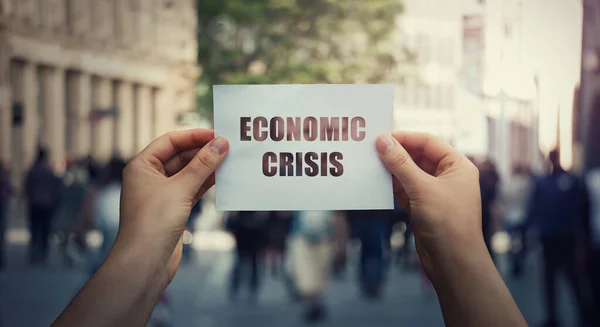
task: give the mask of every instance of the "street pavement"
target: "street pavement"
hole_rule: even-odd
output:
[[[288,299],[282,281],[263,273],[262,292],[257,302],[252,302],[242,296],[234,303],[230,302],[226,295],[228,272],[233,259],[229,252],[202,251],[196,253],[192,263],[183,265],[167,291],[174,326],[228,327],[233,326],[302,326],[302,307]],[[377,301],[364,301],[358,294],[352,268],[344,279],[333,281],[326,298],[330,318],[320,326],[374,326],[443,326],[443,321],[435,293],[424,284],[418,271],[400,269],[392,266],[386,286],[384,299]],[[2,327],[27,327],[48,326],[85,282],[88,276],[81,268],[69,269],[62,266],[55,249],[47,267],[30,267],[25,261],[25,247],[21,245],[11,245],[8,250],[8,268],[0,274],[0,307]],[[540,298],[539,268],[536,259],[532,257],[528,261],[526,276],[519,280],[506,280],[509,287],[530,325],[534,326],[542,322],[542,308]],[[566,326],[574,326],[573,311],[569,293],[563,282],[560,290],[561,312]],[[355,267],[355,262],[351,262],[350,268]]]

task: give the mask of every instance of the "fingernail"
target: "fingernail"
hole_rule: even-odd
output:
[[[228,142],[225,138],[221,137],[218,137],[212,141],[210,147],[209,145],[210,150],[219,155],[220,155],[224,154],[227,150],[228,146]]]
[[[387,152],[396,146],[396,143],[390,134],[383,134],[378,137],[376,144],[377,148],[381,153],[385,153]]]

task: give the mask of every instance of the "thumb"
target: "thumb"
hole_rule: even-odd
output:
[[[413,160],[410,155],[402,145],[394,138],[389,134],[381,134],[376,141],[376,146],[380,157],[382,161],[387,168],[398,180],[409,194],[415,190],[419,183],[421,183],[425,174],[417,164]]]
[[[176,180],[187,188],[192,194],[196,194],[206,180],[216,169],[223,161],[229,149],[229,143],[224,137],[219,137],[214,139],[197,152],[196,154],[184,168],[174,176]]]

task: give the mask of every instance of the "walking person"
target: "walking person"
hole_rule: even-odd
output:
[[[226,222],[227,229],[233,234],[236,242],[236,255],[234,265],[231,274],[229,294],[231,301],[237,300],[242,282],[248,277],[248,283],[251,301],[257,300],[258,296],[260,279],[259,273],[260,257],[260,253],[265,246],[266,238],[266,231],[268,216],[268,212],[243,211],[231,213]]]
[[[480,186],[481,194],[482,216],[482,226],[484,241],[493,260],[494,258],[494,253],[491,242],[495,226],[495,217],[494,215],[496,206],[496,202],[499,189],[500,178],[495,165],[490,159],[487,159],[482,162],[479,168],[480,172]]]
[[[271,274],[275,277],[281,276],[283,272],[286,247],[286,239],[289,232],[291,217],[291,212],[274,211],[269,213],[269,217],[267,223],[267,244],[265,252],[265,259],[271,271]]]
[[[98,181],[93,190],[89,191],[87,202],[89,206],[89,217],[84,217],[84,219],[90,219],[92,227],[100,232],[104,238],[98,250],[90,255],[88,263],[88,268],[91,273],[94,273],[105,259],[113,245],[118,233],[119,223],[120,196],[122,184],[122,172],[127,164],[121,159],[113,157],[102,171],[98,177]]]
[[[360,289],[364,297],[371,299],[375,299],[380,298],[386,269],[387,267],[385,258],[387,249],[385,242],[389,243],[388,233],[393,215],[393,211],[389,210],[365,210],[363,211],[348,211],[347,213],[355,225],[354,227],[358,238],[361,243],[358,271]]]
[[[10,223],[11,213],[11,204],[14,193],[14,187],[11,180],[9,167],[0,162],[0,270],[4,269],[5,263],[6,233]]]
[[[520,277],[523,273],[527,242],[526,233],[523,227],[526,219],[529,201],[529,197],[532,191],[532,177],[528,169],[524,166],[518,165],[513,170],[513,176],[511,180],[503,185],[501,192],[501,199],[503,211],[504,225],[511,238],[511,247],[509,255],[511,266],[511,270],[513,277]]]
[[[190,241],[184,241],[183,243],[182,256],[182,260],[186,263],[192,262],[194,255],[193,241],[194,239],[195,225],[202,212],[203,199],[200,199],[192,208],[190,215],[186,224],[186,233],[189,233],[190,237]],[[184,237],[185,239],[185,232]]]
[[[288,258],[288,269],[296,291],[305,306],[304,320],[309,323],[315,323],[323,320],[327,317],[323,296],[328,284],[332,270],[334,258],[334,251],[335,219],[342,219],[333,211],[300,211],[295,214],[288,240],[289,253]]]
[[[404,269],[411,268],[415,266],[415,258],[413,258],[413,241],[412,226],[408,212],[396,201],[392,220],[393,221],[392,232],[393,233],[397,226],[405,226],[402,230],[402,234],[403,242],[401,246],[397,251],[396,256],[398,266],[402,265]]]
[[[28,173],[26,178],[25,187],[25,193],[28,201],[29,223],[29,228],[31,239],[29,249],[29,258],[31,263],[35,264],[40,263],[45,264],[47,259],[48,252],[51,221],[55,211],[61,192],[62,184],[61,180],[55,173],[50,165],[48,153],[45,149],[40,149],[36,161]]]
[[[63,180],[64,186],[60,196],[58,207],[54,216],[54,232],[59,236],[60,242],[60,249],[65,265],[70,267],[74,264],[76,257],[70,249],[71,241],[74,237],[73,232],[78,218],[81,213],[90,188],[88,173],[83,160],[69,162]]]
[[[588,172],[585,177],[586,187],[587,185],[589,211],[588,222],[589,235],[588,236],[589,241],[588,256],[588,267],[593,299],[593,307],[595,326],[600,326],[600,166]]]
[[[527,225],[536,226],[542,246],[543,276],[543,294],[545,302],[545,310],[546,320],[543,326],[552,327],[560,325],[557,303],[557,277],[561,274],[565,276],[573,293],[579,316],[580,324],[585,327],[589,320],[589,313],[584,296],[584,287],[576,266],[577,260],[584,249],[583,238],[584,240],[585,200],[586,196],[585,187],[581,179],[563,169],[560,163],[559,151],[555,150],[549,153],[550,173],[536,181],[530,201]]]

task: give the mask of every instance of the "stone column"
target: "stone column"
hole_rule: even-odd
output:
[[[6,84],[0,84],[0,163],[7,164],[9,159],[11,158],[12,148],[12,107],[10,95],[10,86]]]
[[[67,107],[69,122],[67,129],[67,133],[68,137],[67,142],[68,146],[67,151],[69,157],[75,159],[84,157],[90,154],[91,140],[91,133],[90,129],[89,116],[91,108],[91,76],[81,72],[70,72],[67,77]]]
[[[10,159],[12,151],[12,105],[10,83],[10,48],[9,41],[4,30],[0,30],[0,35],[0,164],[7,164]],[[4,8],[6,11],[8,8]]]
[[[53,166],[59,168],[63,168],[66,161],[66,124],[65,81],[65,75],[64,70],[53,67],[43,67],[40,72],[41,84],[42,113],[43,121],[41,131],[41,144],[49,150]]]
[[[31,167],[37,153],[39,134],[40,121],[38,103],[38,89],[37,70],[36,66],[30,63],[15,61],[11,61],[10,76],[12,88],[12,102],[21,104],[23,111],[23,120],[22,124],[13,130],[13,142],[11,166],[16,179],[20,184],[26,171]]]
[[[147,146],[152,139],[151,130],[151,123],[152,117],[151,113],[152,107],[151,94],[151,90],[149,87],[142,85],[137,85],[135,88],[135,105],[136,103],[135,112],[135,128],[136,152],[140,151]]]
[[[116,136],[116,141],[117,153],[122,157],[126,159],[131,158],[135,153],[135,137],[134,106],[134,102],[133,85],[128,82],[121,81],[117,83],[116,90],[116,106],[119,111],[119,116],[117,121]]]
[[[155,89],[154,93],[155,99],[155,131],[157,137],[166,133],[177,129],[176,122],[176,117],[177,113],[175,103],[175,98],[174,89],[167,87]]]
[[[112,116],[105,116],[93,122],[92,129],[92,154],[97,160],[104,161],[108,161],[113,153],[113,144],[114,130],[113,128],[114,120]],[[111,82],[109,79],[101,77],[94,77],[92,83],[92,110],[107,110],[112,108],[112,87]]]

